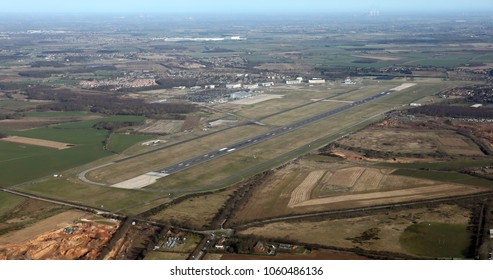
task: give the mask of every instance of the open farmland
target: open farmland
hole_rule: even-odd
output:
[[[291,198],[288,203],[288,207],[293,207],[300,203],[301,203],[310,199],[312,190],[317,184],[327,171],[323,170],[319,170],[317,171],[313,171],[309,173],[303,181],[296,188],[291,194]]]
[[[377,205],[394,204],[402,202],[425,200],[490,191],[487,181],[483,180],[484,185],[475,182],[471,185],[467,185],[468,181],[450,181],[446,183],[440,180],[432,180],[433,176],[426,178],[416,178],[401,176],[393,169],[368,167],[335,161],[319,162],[303,159],[290,164],[269,176],[254,189],[249,199],[234,216],[233,221],[246,221],[279,216],[287,216],[294,214],[317,212],[338,209],[345,209]],[[291,174],[298,174],[295,178]],[[328,173],[322,178],[324,172]]]
[[[103,118],[101,115],[88,112],[29,112],[25,117],[18,119],[12,119],[0,120],[0,130],[25,130],[38,128],[45,127],[49,125],[53,125],[71,122],[83,121],[86,120],[91,120]]]
[[[73,144],[65,143],[54,141],[40,139],[24,137],[16,136],[11,136],[3,138],[2,137],[1,141],[23,144],[51,148],[61,150],[73,147],[74,146]]]
[[[349,147],[386,152],[405,154],[426,155],[432,155],[441,152],[451,155],[484,155],[477,145],[469,139],[451,130],[398,128],[388,128],[372,127],[372,129],[367,129],[356,133],[337,142],[343,145]]]
[[[317,219],[292,222],[278,222],[266,224],[260,227],[253,227],[239,231],[239,235],[248,235],[252,234],[264,238],[270,238],[294,242],[299,242],[344,248],[361,248],[365,250],[373,250],[411,255],[415,255],[415,251],[409,251],[407,245],[401,243],[401,238],[405,238],[408,227],[421,223],[441,223],[449,225],[459,225],[464,229],[469,223],[471,212],[467,209],[454,205],[443,204],[436,207],[390,211],[357,217],[347,218],[339,218]],[[426,257],[456,257],[456,251],[452,254],[440,255],[426,255]],[[457,237],[461,242],[462,249],[468,249],[462,237]]]
[[[143,117],[125,116],[119,116],[95,120],[75,122],[45,128],[41,128],[25,131],[6,131],[9,135],[23,137],[45,140],[36,143],[51,143],[56,142],[69,143],[75,145],[69,149],[56,149],[10,142],[0,141],[0,169],[4,171],[0,175],[0,185],[4,186],[16,184],[40,177],[58,173],[64,170],[81,165],[112,154],[111,152],[103,149],[103,142],[109,132],[96,129],[92,126],[101,121],[116,121],[143,120]],[[132,141],[127,141],[119,144],[119,151],[123,148],[121,144],[125,144],[126,148],[142,139],[132,139]],[[18,171],[23,169],[22,176],[19,175]]]

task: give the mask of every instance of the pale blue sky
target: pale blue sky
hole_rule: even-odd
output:
[[[475,11],[493,11],[493,0],[363,0],[241,0],[112,0],[5,0],[0,6],[0,13],[7,12],[74,13],[74,12],[123,13],[226,13],[264,13],[313,12],[327,13],[334,12],[363,12],[372,9],[378,9],[382,12],[394,12],[399,11],[403,12],[426,11],[462,12]]]

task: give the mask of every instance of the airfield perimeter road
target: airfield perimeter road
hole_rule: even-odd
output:
[[[286,126],[280,127],[246,140],[241,141],[218,150],[212,151],[206,154],[198,156],[150,173],[157,176],[159,175],[164,177],[178,172],[213,159],[230,153],[243,148],[254,145],[272,138],[289,132],[300,127],[308,125],[325,118],[350,109],[387,95],[395,91],[389,90],[374,95],[334,109],[294,123]]]

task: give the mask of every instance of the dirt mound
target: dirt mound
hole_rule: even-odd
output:
[[[80,259],[89,260],[95,260],[99,255],[102,249],[109,241],[112,237],[118,226],[112,225],[105,225],[89,223],[79,223],[42,234],[31,240],[22,243],[12,244],[0,245],[0,260],[14,259],[15,260],[25,259],[40,260],[76,260]]]

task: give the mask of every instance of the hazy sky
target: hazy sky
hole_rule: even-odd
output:
[[[59,13],[89,12],[110,13],[208,13],[214,12],[219,13],[227,12],[232,13],[250,13],[255,12],[259,13],[324,12],[364,12],[373,9],[378,9],[382,13],[401,11],[405,12],[424,11],[452,11],[456,12],[481,11],[493,11],[493,0],[361,0],[240,0],[5,0],[0,6],[0,13],[5,12],[37,12],[46,13],[50,12]]]

